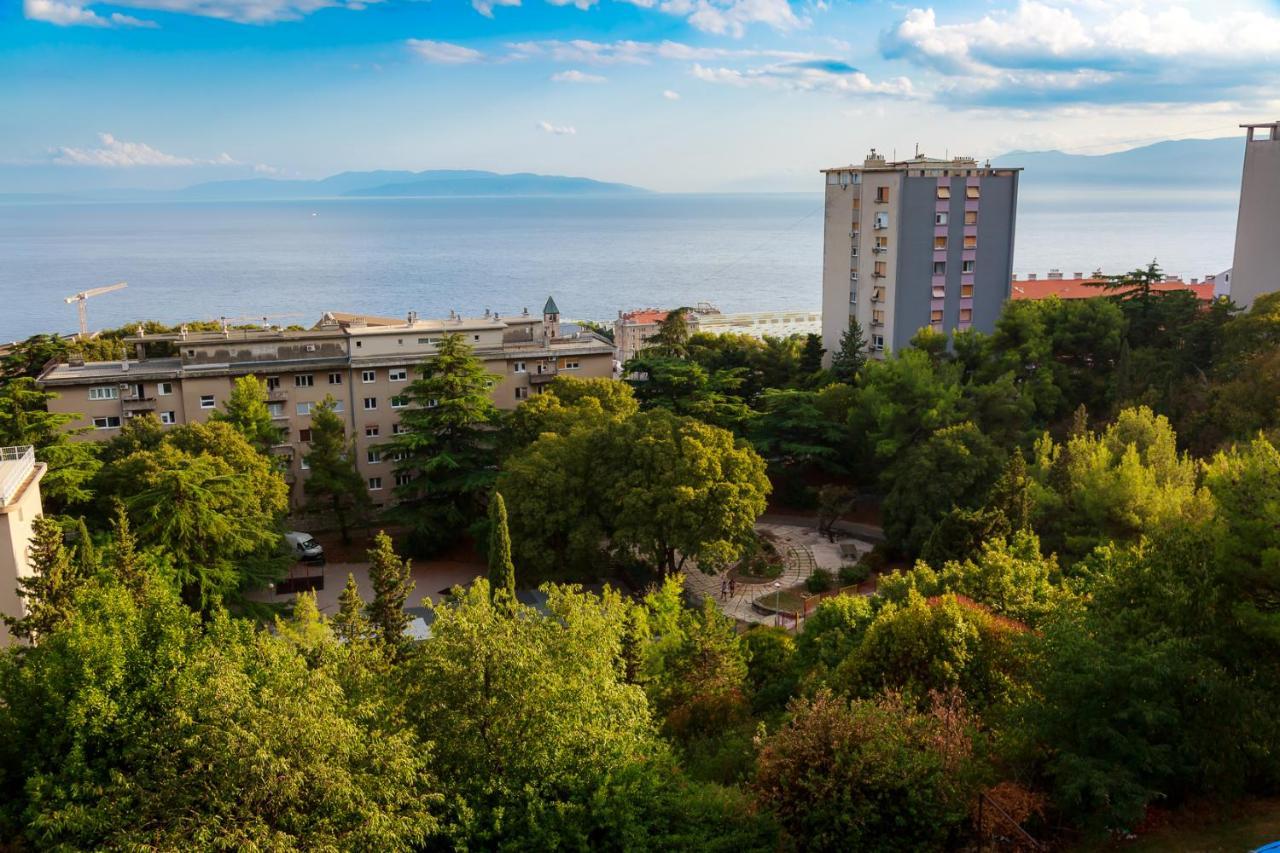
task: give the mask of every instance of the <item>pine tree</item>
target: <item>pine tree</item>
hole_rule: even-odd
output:
[[[36,643],[62,625],[70,616],[73,598],[83,579],[64,544],[61,525],[51,517],[41,516],[35,519],[28,557],[33,574],[18,579],[18,593],[24,600],[27,613],[21,619],[6,614],[3,619],[12,636]]]
[[[848,328],[842,335],[839,348],[832,358],[831,371],[838,381],[851,385],[867,360],[867,346],[860,324],[852,317]]]
[[[135,596],[141,593],[144,581],[144,576],[137,551],[137,543],[130,527],[129,519],[123,503],[116,498],[113,502],[113,519],[114,543],[111,554],[111,565],[117,577]]]
[[[312,412],[310,452],[304,456],[310,472],[304,483],[308,512],[329,512],[338,525],[343,543],[350,544],[350,528],[367,522],[372,505],[363,477],[356,466],[356,450],[354,440],[347,441],[343,420],[334,412],[335,402],[332,396],[327,396]]]
[[[822,346],[822,340],[820,335],[811,333],[806,336],[804,346],[799,359],[799,368],[802,378],[808,379],[821,370],[821,363],[825,350]]]
[[[991,507],[1003,513],[1013,532],[1031,528],[1032,499],[1026,462],[1020,450],[1015,448],[1001,477],[994,486],[990,503]]]
[[[649,631],[645,608],[633,603],[627,607],[624,629],[621,639],[620,664],[624,681],[629,684],[636,685],[642,682],[645,649],[649,636]]]
[[[657,332],[645,341],[643,349],[649,351],[650,355],[660,355],[682,359],[688,356],[688,345],[691,334],[689,319],[692,310],[687,307],[680,307],[671,310],[659,324]]]
[[[491,499],[489,508],[490,536],[488,556],[490,593],[494,600],[504,599],[508,605],[514,602],[516,597],[516,585],[515,570],[511,555],[511,543],[508,529],[507,516],[504,499],[500,493],[495,491]]]
[[[349,643],[368,639],[371,634],[371,626],[365,615],[365,603],[361,597],[353,574],[349,573],[347,582],[339,598],[339,610],[333,620],[333,630],[338,637]]]
[[[448,335],[438,344],[436,353],[418,366],[419,378],[409,384],[401,395],[409,404],[400,415],[401,431],[382,451],[397,454],[396,476],[404,481],[395,490],[398,504],[394,514],[413,527],[411,545],[415,554],[430,554],[448,545],[484,515],[484,500],[496,476],[493,424],[499,416],[490,396],[500,377],[490,374],[459,335]]]
[[[404,633],[411,619],[404,609],[414,585],[411,576],[411,562],[396,556],[390,536],[380,531],[375,539],[374,547],[367,552],[370,565],[369,576],[374,592],[374,598],[368,608],[368,618],[377,637],[389,646],[398,647],[404,642]]]
[[[82,577],[90,577],[97,572],[99,565],[98,555],[87,526],[83,516],[78,519],[76,527],[76,538],[75,559],[79,573]]]
[[[216,411],[211,416],[211,420],[228,422],[251,444],[262,453],[268,454],[271,448],[281,440],[281,430],[275,426],[269,410],[266,383],[252,375],[236,378],[231,394],[225,404],[225,411]]]

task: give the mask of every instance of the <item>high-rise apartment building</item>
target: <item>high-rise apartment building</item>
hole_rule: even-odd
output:
[[[21,618],[26,615],[26,605],[18,591],[18,580],[33,575],[29,563],[29,552],[34,523],[42,511],[39,483],[46,469],[45,463],[36,462],[33,446],[0,447],[0,614]],[[12,642],[7,628],[0,622],[0,649]]]
[[[1241,125],[1247,133],[1237,225],[1233,267],[1229,272],[1231,298],[1239,307],[1248,308],[1259,295],[1280,289],[1280,121],[1260,124]]]
[[[971,158],[935,159],[918,156],[906,161],[890,162],[873,150],[862,165],[826,169],[823,281],[823,342],[829,354],[837,350],[852,317],[857,319],[874,355],[903,347],[922,326],[946,333],[971,328],[990,331],[1010,294],[1019,172],[1017,168],[981,166]]]

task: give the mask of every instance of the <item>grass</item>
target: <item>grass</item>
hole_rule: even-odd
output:
[[[802,607],[805,599],[803,586],[783,589],[777,592],[771,591],[757,597],[756,601],[763,607],[771,611],[779,610],[783,612],[792,612],[799,611]]]
[[[1154,853],[1168,851],[1183,853],[1243,853],[1280,839],[1280,798],[1254,801],[1223,811],[1188,809],[1173,815],[1168,822],[1131,841],[1088,843],[1072,848],[1073,853],[1106,853],[1110,851],[1124,851],[1128,853]]]

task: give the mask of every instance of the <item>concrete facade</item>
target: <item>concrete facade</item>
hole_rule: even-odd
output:
[[[612,377],[613,344],[589,331],[562,331],[558,313],[479,317],[424,321],[412,315],[402,320],[330,313],[308,331],[232,330],[222,333],[195,333],[130,339],[140,354],[160,342],[177,347],[177,356],[132,361],[53,365],[42,374],[39,384],[58,395],[47,404],[51,411],[79,415],[67,428],[90,427],[78,440],[106,440],[116,436],[128,417],[153,412],[166,426],[204,421],[225,405],[237,376],[254,375],[268,383],[268,407],[284,438],[275,451],[287,459],[287,476],[295,503],[301,500],[301,483],[307,475],[303,459],[309,448],[311,411],[327,396],[333,396],[357,445],[357,463],[376,505],[388,503],[396,480],[391,464],[377,449],[397,431],[403,391],[415,377],[415,366],[432,357],[445,335],[459,334],[498,381],[492,396],[498,408],[510,409],[539,392],[556,376]]]
[[[861,165],[822,170],[826,180],[824,238],[822,330],[824,347],[832,354],[852,319],[858,320],[874,356],[905,346],[918,330],[927,326],[944,333],[973,328],[989,332],[1010,294],[1019,169],[980,166],[972,159],[937,160],[918,156],[908,161],[890,162],[873,151]]]
[[[1280,121],[1261,124],[1241,125],[1247,132],[1233,263],[1229,276],[1229,292],[1234,302],[1242,308],[1248,308],[1259,295],[1280,289]]]
[[[17,590],[17,581],[32,574],[28,559],[29,545],[32,538],[34,522],[42,513],[39,483],[47,467],[42,463],[36,462],[33,447],[0,448],[0,613],[17,618],[25,617],[26,607]],[[12,640],[6,627],[0,622],[0,648],[9,645]]]

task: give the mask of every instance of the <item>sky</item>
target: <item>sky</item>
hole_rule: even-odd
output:
[[[346,170],[465,168],[578,175],[665,191],[820,190],[819,168],[861,161],[871,146],[889,154],[996,156],[1012,150],[1056,149],[1094,155],[1170,138],[1230,136],[1241,122],[1280,119],[1280,0],[975,0],[933,3],[824,0],[85,0],[0,0],[0,193],[104,187],[168,188],[204,181],[255,177],[316,178]]]

